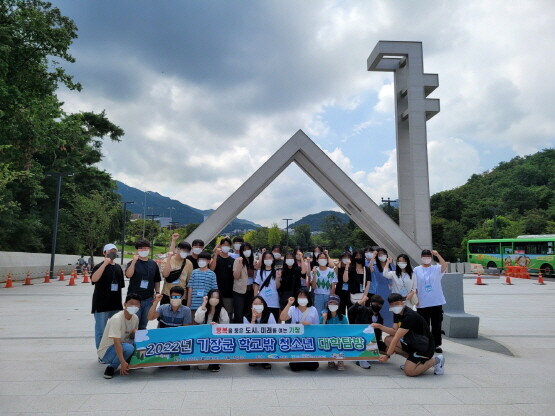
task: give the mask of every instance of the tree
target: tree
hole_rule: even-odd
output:
[[[278,245],[282,244],[282,233],[277,224],[275,223],[269,228],[268,233],[267,242],[270,249],[273,245]]]
[[[162,231],[158,221],[139,219],[138,220],[132,221],[129,225],[127,232],[128,235],[133,237],[136,241],[143,238],[143,231],[144,233],[144,238],[148,240],[152,243],[159,238]]]
[[[338,249],[342,250],[345,248],[345,244],[350,244],[346,242],[348,234],[347,225],[343,223],[339,217],[332,214],[333,215],[326,216],[322,222],[323,238],[329,243],[330,249]]]
[[[311,230],[309,224],[304,224],[302,225],[298,225],[294,227],[294,240],[296,245],[306,250],[312,248]]]

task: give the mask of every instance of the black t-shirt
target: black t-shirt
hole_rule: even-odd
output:
[[[216,275],[218,288],[223,298],[233,298],[233,285],[234,281],[233,270],[233,266],[235,259],[230,256],[226,257],[218,256],[216,260],[216,266],[214,271]]]
[[[285,264],[282,269],[281,282],[279,290],[280,293],[289,292],[293,292],[294,295],[300,289],[301,285],[301,269],[296,263],[290,268]]]
[[[136,262],[133,276],[130,278],[128,290],[128,294],[134,293],[138,295],[141,300],[144,300],[153,297],[154,288],[154,284],[161,281],[160,271],[158,265],[151,259],[144,261],[139,259]],[[130,261],[127,266],[128,269],[131,263]],[[145,280],[147,283],[143,284],[141,283]]]
[[[394,314],[394,323],[398,324],[399,328],[408,330],[408,333],[403,337],[402,342],[407,345],[409,349],[427,357],[433,357],[435,346],[429,327],[423,317],[409,307],[405,306],[402,315],[398,315]]]
[[[191,255],[189,255],[186,259],[190,260],[193,266],[193,269],[195,269],[199,268],[198,263],[198,258],[195,258]]]
[[[122,290],[125,286],[123,271],[120,265],[116,264],[108,264],[100,278],[97,282],[91,282],[94,286],[94,290],[92,298],[92,308],[91,313],[100,312],[104,312],[122,310]],[[101,267],[102,263],[95,265],[92,271],[92,275]],[[112,291],[112,284],[117,285],[117,290]]]

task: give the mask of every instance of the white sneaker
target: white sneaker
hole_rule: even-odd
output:
[[[435,356],[436,362],[435,366],[434,367],[434,374],[437,375],[443,375],[444,373],[444,369],[445,359],[444,355],[440,354],[439,354]]]
[[[356,361],[356,365],[357,365],[364,369],[369,369],[371,368],[371,364],[367,361]]]

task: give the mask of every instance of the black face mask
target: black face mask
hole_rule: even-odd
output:
[[[382,307],[383,306],[375,305],[371,305],[371,308],[374,313],[379,313],[381,311]]]
[[[109,252],[111,253],[108,253],[106,257],[112,260],[116,259],[117,255],[117,253],[113,252]]]
[[[364,259],[362,258],[355,258],[355,263],[359,264],[363,264],[364,263]]]

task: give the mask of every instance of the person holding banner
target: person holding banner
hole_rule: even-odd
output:
[[[170,289],[170,304],[161,304],[158,308],[158,304],[161,303],[162,297],[161,293],[156,296],[148,316],[149,320],[158,320],[158,328],[185,326],[192,324],[192,317],[190,308],[182,305],[185,292],[183,288],[179,286],[175,286]]]
[[[383,324],[383,318],[380,313],[384,303],[384,299],[378,295],[372,295],[370,299],[366,295],[359,301],[354,303],[348,312],[349,322],[355,324],[360,324],[369,325],[373,323]],[[385,351],[387,347],[382,340],[382,330],[378,327],[374,327],[374,331],[379,351]],[[371,365],[370,361],[356,361],[356,365],[357,365],[365,369],[371,369]]]
[[[203,303],[196,311],[194,319],[197,324],[229,324],[230,322],[229,316],[224,306],[223,300],[218,289],[213,289],[208,292],[208,295],[203,298]],[[208,364],[208,370],[212,372],[220,372],[221,364]]]
[[[211,270],[208,267],[211,257],[210,253],[203,251],[198,256],[198,264],[199,268],[193,270],[188,283],[188,297],[187,304],[190,308],[193,315],[197,309],[202,303],[204,298],[211,289],[218,289],[215,273]]]
[[[267,304],[270,311],[274,316],[277,321],[280,308],[278,290],[281,284],[281,271],[275,271],[275,257],[271,252],[265,251],[262,256],[262,264],[259,270],[257,271],[254,283],[254,295],[263,297]]]
[[[331,324],[335,325],[340,324],[347,324],[349,323],[346,315],[344,315],[342,310],[339,309],[341,301],[338,295],[330,295],[327,305],[327,310],[322,313],[320,320],[320,324]],[[332,361],[328,362],[328,368],[337,368],[337,370],[342,371],[345,369],[344,362],[342,361]]]
[[[112,316],[108,321],[103,334],[97,354],[101,362],[107,364],[104,374],[104,378],[108,379],[112,378],[117,368],[121,365],[120,374],[124,375],[128,374],[129,360],[133,353],[135,348],[133,343],[134,335],[139,326],[139,318],[137,315],[141,305],[141,298],[135,294],[128,294],[126,297],[123,310]]]
[[[319,318],[319,312],[312,304],[310,293],[307,289],[301,288],[297,293],[296,297],[291,297],[280,315],[280,320],[283,322],[290,319],[292,324],[313,325],[318,325],[320,321]],[[289,365],[292,371],[308,370],[313,371],[319,368],[319,362],[291,362]]]
[[[377,323],[371,325],[372,327],[380,329],[389,335],[384,341],[388,348],[385,354],[380,356],[379,361],[386,363],[394,353],[400,354],[407,359],[402,369],[407,376],[412,377],[420,375],[434,366],[434,374],[439,375],[444,374],[444,368],[445,360],[443,355],[434,356],[435,344],[429,326],[423,317],[409,307],[405,305],[405,298],[401,295],[397,293],[392,293],[388,299],[390,307],[390,311],[394,313],[394,324],[393,329]]]
[[[276,321],[273,315],[269,310],[265,301],[261,296],[257,296],[252,299],[251,310],[243,318],[243,324],[276,324]],[[262,363],[261,366],[265,369],[271,369],[272,367],[270,363]],[[256,363],[249,363],[249,366],[254,367],[258,364]]]

